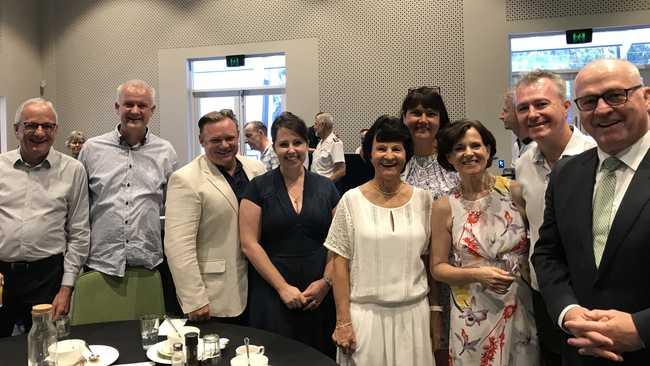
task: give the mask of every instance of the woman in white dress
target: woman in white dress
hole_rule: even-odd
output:
[[[363,145],[363,156],[374,168],[373,180],[345,193],[338,205],[325,245],[332,252],[333,270],[332,280],[336,305],[337,323],[332,337],[338,347],[337,361],[341,365],[375,366],[396,365],[430,366],[434,364],[429,333],[428,287],[423,257],[429,248],[431,195],[426,191],[409,185],[400,179],[400,174],[413,152],[409,131],[397,117],[382,116],[375,122],[366,135]]]

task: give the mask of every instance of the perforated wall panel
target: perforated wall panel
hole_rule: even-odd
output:
[[[363,1],[289,0],[131,1],[106,1],[69,0],[52,2],[48,16],[53,29],[47,32],[49,47],[53,47],[56,82],[56,100],[64,124],[63,133],[79,128],[92,136],[105,132],[117,122],[113,107],[115,89],[120,82],[132,78],[141,78],[157,85],[157,49],[257,42],[304,38],[319,38],[319,77],[321,110],[331,112],[335,116],[336,130],[345,143],[346,151],[353,151],[358,144],[357,133],[360,128],[369,126],[380,113],[398,114],[401,100],[409,87],[424,85],[439,85],[453,120],[465,115],[464,84],[462,2],[454,0],[405,0]],[[158,132],[158,119],[154,117],[151,130]],[[302,116],[309,125],[314,116]]]
[[[588,0],[578,1],[556,0],[506,0],[506,21],[513,21],[571,16],[590,15],[620,12],[646,10],[650,10],[650,0]]]

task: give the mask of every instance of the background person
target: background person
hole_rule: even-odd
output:
[[[303,164],[308,152],[306,125],[300,118],[289,112],[284,112],[275,119],[272,126],[273,147],[279,159],[280,167],[252,180],[247,190],[240,208],[240,231],[242,250],[255,269],[249,272],[249,310],[251,326],[271,331],[306,343],[334,358],[334,345],[329,337],[334,328],[334,305],[330,290],[330,264],[326,265],[327,252],[323,245],[339,196],[334,184],[327,178],[305,170]]]
[[[402,103],[401,110],[401,117],[403,122],[409,130],[413,140],[414,150],[414,157],[408,161],[401,178],[411,185],[429,191],[434,199],[445,196],[460,183],[456,172],[446,170],[438,163],[436,137],[439,130],[445,127],[450,123],[446,107],[438,88],[424,87],[419,87],[409,90]],[[448,359],[449,329],[449,288],[446,284],[435,281],[429,274],[430,297],[431,307],[431,336],[438,364],[446,364]]]
[[[216,112],[211,112],[198,119],[199,141],[206,152],[171,175],[167,196],[165,231],[165,251],[182,310],[190,320],[205,320],[216,317],[225,322],[247,324],[247,318],[243,314],[246,307],[248,290],[247,264],[239,246],[238,216],[240,198],[252,178],[263,173],[265,169],[262,163],[238,155],[239,137],[236,119],[229,109]]]
[[[0,337],[11,336],[15,322],[20,321],[29,332],[32,323],[31,309],[35,304],[52,303],[54,319],[69,312],[71,295],[77,277],[87,257],[89,244],[88,197],[86,174],[80,162],[51,148],[58,129],[57,114],[51,102],[42,98],[33,98],[23,102],[17,110],[14,125],[15,134],[20,144],[19,148],[0,155],[0,258],[0,270],[4,284],[2,295],[3,305],[0,309]]]
[[[367,132],[363,147],[365,159],[374,169],[373,179],[366,183],[345,193],[338,206],[325,245],[333,254],[333,277],[337,324],[332,337],[339,347],[337,359],[340,365],[397,365],[428,366],[435,365],[432,352],[429,325],[428,287],[423,256],[428,250],[430,235],[430,211],[432,198],[429,192],[409,185],[401,180],[400,175],[413,152],[410,133],[398,118],[382,115]]]
[[[515,110],[515,94],[513,90],[509,90],[504,94],[503,99],[502,110],[498,118],[503,122],[505,130],[510,130],[515,136],[515,141],[513,144],[512,151],[511,166],[514,167],[516,162],[519,158],[531,145],[532,140],[529,136],[527,125],[519,123],[517,117]]]
[[[267,136],[267,128],[261,121],[252,121],[244,124],[244,129],[245,141],[252,149],[260,152],[260,160],[265,166],[267,171],[274,169],[279,165],[278,159],[273,149],[273,147]]]
[[[78,158],[80,152],[82,147],[86,140],[85,135],[80,131],[75,130],[70,133],[65,142],[66,146],[70,152],[70,155],[76,159]]]
[[[311,171],[318,174],[326,177],[335,182],[341,179],[345,174],[345,160],[343,143],[333,132],[334,124],[332,115],[329,113],[319,113],[316,117],[314,128],[316,133],[320,139],[313,153],[313,160],[311,166]]]
[[[434,202],[432,213],[432,247],[431,266],[434,277],[449,284],[452,293],[450,348],[450,363],[456,366],[485,364],[506,366],[511,365],[540,365],[530,289],[520,276],[520,272],[527,270],[529,244],[523,215],[519,206],[522,202],[518,185],[504,177],[492,176],[487,170],[496,152],[494,136],[479,121],[461,120],[440,131],[438,135],[439,161],[444,168],[458,172],[461,180],[459,187],[448,196]],[[450,254],[454,261],[449,262]]]

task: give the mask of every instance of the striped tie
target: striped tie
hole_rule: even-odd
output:
[[[594,254],[596,266],[599,267],[607,240],[611,224],[612,208],[615,194],[616,182],[616,176],[615,171],[623,164],[617,157],[608,157],[603,162],[601,166],[601,171],[603,171],[603,176],[596,190],[594,202],[593,217],[593,236]]]

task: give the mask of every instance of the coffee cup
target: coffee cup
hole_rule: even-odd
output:
[[[83,364],[83,353],[85,350],[85,341],[80,339],[70,339],[57,342],[55,345],[51,345],[48,350],[50,354],[55,358],[57,366],[74,366],[79,364]]]
[[[268,366],[268,359],[266,356],[259,354],[249,354],[248,358],[244,353],[243,355],[239,355],[231,359],[230,364],[232,366]]]
[[[260,354],[260,355],[264,354],[265,349],[264,346],[250,345],[249,346],[249,354]],[[239,355],[246,355],[246,345],[242,345],[236,348],[236,354]]]

